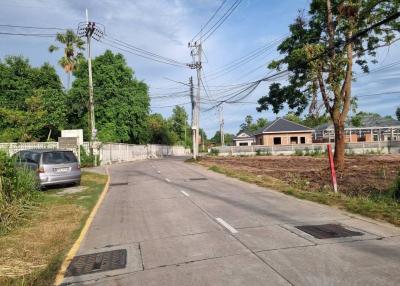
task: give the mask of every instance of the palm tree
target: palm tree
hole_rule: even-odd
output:
[[[66,33],[57,33],[56,37],[56,41],[64,45],[64,53],[63,57],[59,60],[59,64],[64,70],[67,74],[68,78],[67,87],[68,89],[70,86],[71,75],[75,68],[77,64],[83,57],[83,53],[81,52],[85,50],[85,42],[79,37],[75,34],[73,30],[66,30]],[[51,53],[55,51],[59,50],[59,46],[51,45],[49,48],[49,52]]]

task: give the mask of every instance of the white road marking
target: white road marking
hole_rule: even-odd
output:
[[[170,182],[171,182],[170,179],[166,178],[165,177],[165,181]]]
[[[189,197],[189,194],[182,190],[181,189],[181,193],[188,197]]]
[[[220,218],[216,218],[216,219],[218,222],[232,233],[234,234],[239,232],[238,231],[222,219]]]
[[[156,172],[159,174],[162,172],[158,171]]]

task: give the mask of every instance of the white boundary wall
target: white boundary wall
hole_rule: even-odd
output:
[[[270,146],[257,145],[247,146],[235,146],[213,147],[212,149],[218,150],[218,156],[227,156],[256,155],[258,151],[260,154],[283,155],[293,155],[297,150],[305,152],[307,151],[312,152],[317,150],[323,152],[327,150],[327,143],[321,143],[317,144],[280,145]],[[377,142],[368,142],[346,143],[345,149],[347,154],[366,154],[374,152],[374,153],[387,154],[400,154],[400,141],[379,141]],[[335,144],[331,144],[333,149]]]
[[[101,146],[94,152],[100,155],[101,165],[122,162],[126,162],[156,158],[161,158],[167,156],[185,156],[191,154],[190,150],[186,149],[182,146],[151,145],[139,145],[116,143],[104,144],[99,143],[95,145]],[[19,151],[30,149],[58,149],[59,145],[58,142],[22,142],[20,143],[0,143],[0,150],[4,150],[10,155],[12,155]],[[89,143],[84,141],[83,146],[87,153],[89,151]],[[76,150],[77,153],[80,150]]]

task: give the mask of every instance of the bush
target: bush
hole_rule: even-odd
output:
[[[303,156],[303,150],[297,149],[296,148],[294,155],[297,156]]]
[[[24,167],[17,166],[14,159],[10,158],[6,153],[0,151],[0,234],[7,232],[32,208],[33,204],[38,198],[40,196],[39,189],[39,184],[37,176],[33,171]]]
[[[212,148],[210,152],[210,154],[214,156],[218,156],[219,154],[219,150],[214,148]]]
[[[400,172],[398,172],[396,179],[395,179],[392,187],[390,191],[390,194],[392,198],[398,201],[400,201]]]
[[[96,156],[97,162],[97,166],[101,165],[100,164],[100,159],[99,155],[94,155],[91,154],[86,152],[86,151],[81,144],[80,149],[80,163],[81,167],[94,167],[95,157]]]
[[[268,149],[265,150],[259,149],[256,150],[256,155],[259,156],[268,156],[272,155],[270,150]]]

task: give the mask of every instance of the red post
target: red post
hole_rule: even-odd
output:
[[[334,190],[335,193],[337,193],[337,182],[336,175],[333,158],[332,151],[332,149],[331,144],[328,144],[327,146],[329,161],[330,165],[331,177],[332,183]]]

